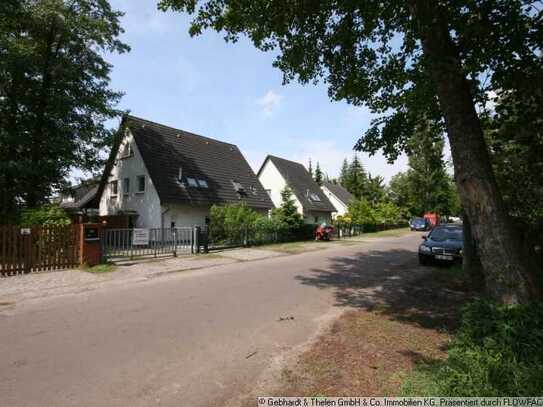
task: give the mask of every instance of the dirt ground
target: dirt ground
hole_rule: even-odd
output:
[[[376,273],[369,278],[383,283],[376,286],[368,278],[368,274],[362,279],[354,268],[350,273],[347,264],[342,279],[334,280],[324,273],[318,277],[321,285],[333,285],[337,287],[336,296],[337,303],[349,308],[301,353],[283,366],[275,385],[267,387],[266,395],[289,396],[392,396],[401,394],[402,383],[407,373],[419,362],[428,362],[445,358],[447,353],[447,345],[458,324],[459,310],[471,295],[467,288],[467,282],[459,268],[417,266],[415,259],[411,264],[392,266],[383,273]],[[254,395],[250,395],[242,402],[244,406],[254,406]]]

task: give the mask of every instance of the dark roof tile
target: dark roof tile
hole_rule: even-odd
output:
[[[302,164],[271,155],[268,155],[261,168],[262,169],[268,160],[271,160],[286,181],[288,185],[292,190],[296,197],[300,202],[305,210],[334,212],[335,209],[323,192],[319,186],[313,179],[307,170]],[[319,197],[318,201],[311,199],[307,194],[315,194]]]
[[[123,123],[131,132],[162,203],[180,203],[204,205],[245,202],[249,207],[266,209],[273,208],[274,205],[237,146],[152,122],[132,116],[125,116]],[[188,185],[187,178],[201,179],[207,182],[209,188],[193,187]],[[245,194],[240,194],[234,189],[233,181],[239,182],[245,188]],[[178,183],[179,168],[182,168],[184,183]]]
[[[329,182],[326,182],[322,185],[325,187],[337,198],[346,205],[347,205],[351,202],[350,201],[354,199],[354,196],[341,185]]]

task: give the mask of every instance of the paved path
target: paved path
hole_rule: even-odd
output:
[[[252,390],[260,376],[279,355],[308,340],[317,330],[323,318],[341,305],[336,295],[337,286],[323,283],[323,276],[340,276],[347,270],[360,270],[361,274],[413,262],[419,237],[415,234],[396,238],[375,239],[355,246],[340,246],[316,252],[219,265],[212,268],[175,273],[166,273],[155,278],[107,286],[97,290],[24,302],[0,312],[0,406],[209,406],[231,400]]]

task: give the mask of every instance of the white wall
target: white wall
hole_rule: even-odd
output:
[[[282,203],[281,193],[287,184],[285,180],[271,160],[267,160],[263,168],[258,177],[265,190],[271,190],[270,197],[276,208],[280,207]],[[299,213],[303,215],[303,207],[294,194],[292,195]]]
[[[316,224],[314,223],[320,224],[325,223],[330,224],[332,219],[331,214],[330,212],[310,211],[309,211],[304,214],[304,223],[309,224]]]
[[[333,194],[326,186],[322,186],[321,188],[332,204],[335,208],[336,212],[333,213],[333,217],[337,216],[338,215],[342,216],[346,214],[348,210],[348,207]]]
[[[100,200],[99,213],[101,216],[108,215],[115,215],[122,211],[135,211],[139,215],[136,220],[136,227],[157,228],[161,227],[161,209],[160,200],[132,135],[128,130],[119,149],[118,156],[112,169],[106,186]],[[137,177],[141,175],[145,175],[145,193],[137,193]],[[130,142],[133,150],[133,155],[129,157],[121,158],[123,152],[128,141]],[[116,198],[112,198],[110,181],[118,180],[118,193]],[[123,183],[125,178],[129,178],[130,186],[130,192],[125,196]]]
[[[201,206],[195,206],[179,204],[162,204],[163,222],[163,227],[168,228],[171,226],[171,222],[175,222],[175,227],[189,227],[198,226],[202,227],[205,226],[205,220],[206,216],[209,216],[209,207]]]

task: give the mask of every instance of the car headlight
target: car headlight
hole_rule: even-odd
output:
[[[459,251],[460,256],[461,255],[463,255],[463,251],[461,248]]]
[[[427,246],[423,245],[422,244],[419,248],[419,251],[423,253],[431,253],[431,248]]]

